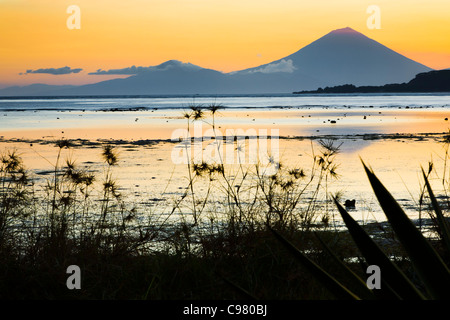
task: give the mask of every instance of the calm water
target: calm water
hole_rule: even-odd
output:
[[[181,112],[193,104],[206,106],[215,102],[225,107],[217,121],[218,128],[234,127],[280,129],[280,136],[324,135],[331,134],[345,135],[375,133],[407,133],[442,132],[448,131],[449,125],[443,118],[450,116],[450,94],[436,95],[310,95],[177,97],[46,99],[0,99],[0,136],[8,136],[8,132],[16,138],[23,138],[21,134],[31,130],[40,130],[49,136],[61,137],[62,133],[73,138],[96,139],[99,135],[108,134],[110,138],[132,141],[139,139],[168,139],[175,128],[185,128],[186,122]],[[340,192],[344,199],[356,199],[358,206],[352,214],[360,220],[384,219],[361,165],[360,156],[372,166],[381,179],[412,216],[417,217],[416,204],[420,189],[420,166],[426,166],[429,160],[435,161],[438,169],[442,173],[443,144],[438,141],[416,138],[380,139],[375,140],[349,136],[342,140],[341,152],[337,157],[339,180],[330,184],[328,192]],[[187,176],[186,166],[174,164],[171,159],[174,143],[159,143],[149,147],[135,148],[127,144],[119,146],[121,163],[116,173],[119,184],[138,202],[152,204],[152,199],[158,199],[153,205],[162,206],[160,199],[169,200],[181,194],[186,186]],[[316,141],[293,139],[280,140],[281,160],[288,166],[310,168],[312,163],[312,154],[320,149]],[[28,140],[14,144],[24,158],[26,166],[37,172],[50,169],[57,151],[52,145],[31,146]],[[101,173],[100,148],[81,148],[70,151],[70,156],[77,160],[80,165],[88,164]],[[437,114],[425,121],[416,111]],[[0,152],[14,145],[6,141],[0,143]],[[338,122],[330,126],[330,119],[334,119]],[[437,185],[439,181],[436,175],[433,180]]]
[[[360,94],[338,95],[283,95],[263,96],[259,95],[247,96],[167,96],[136,98],[74,98],[28,99],[12,99],[4,98],[0,99],[0,111],[27,110],[31,111],[38,110],[101,110],[142,108],[146,109],[159,108],[157,109],[185,108],[193,103],[207,105],[213,103],[217,103],[230,108],[255,108],[278,107],[360,107],[364,106],[385,107],[450,107],[450,94],[446,94]]]
[[[427,110],[445,113],[450,110],[450,94],[398,95],[372,95],[360,94],[358,95],[286,95],[264,96],[221,96],[169,97],[121,98],[77,98],[63,99],[59,98],[45,99],[0,99],[0,133],[9,130],[16,130],[102,127],[106,125],[118,127],[126,126],[135,128],[139,126],[153,127],[168,123],[167,132],[185,124],[181,121],[183,108],[188,110],[191,105],[207,106],[214,103],[222,105],[226,110],[219,121],[241,125],[278,126],[285,127],[285,135],[312,135],[318,128],[321,134],[337,134],[376,133],[379,128],[373,117],[364,122],[364,126],[360,127],[360,118],[370,110],[374,115],[400,110]],[[346,127],[336,126],[331,130],[321,125],[332,118],[339,118]],[[382,132],[414,132],[415,128],[403,128],[404,122],[398,128],[384,128]],[[301,116],[311,117],[311,114],[292,113],[295,111],[316,113],[314,118],[301,122]],[[390,119],[385,118],[375,120],[382,123],[396,122],[394,116]],[[267,116],[263,112],[280,110],[279,114]],[[416,128],[422,132],[426,132],[427,128]],[[346,117],[348,112],[357,118]],[[283,112],[291,109],[291,113]],[[353,126],[355,130],[349,130]],[[298,130],[301,126],[304,130]]]

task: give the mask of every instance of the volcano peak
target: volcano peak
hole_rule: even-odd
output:
[[[336,29],[330,32],[330,34],[360,34],[360,33],[349,27],[345,27],[345,28]]]

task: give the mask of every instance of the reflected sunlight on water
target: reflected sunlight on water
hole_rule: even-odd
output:
[[[417,218],[417,203],[423,182],[420,176],[420,166],[427,168],[429,160],[433,160],[438,173],[442,174],[444,153],[443,144],[432,138],[413,138],[401,136],[382,139],[372,139],[368,136],[347,136],[337,140],[336,144],[342,144],[336,159],[338,178],[328,180],[327,187],[330,194],[339,194],[342,202],[348,199],[356,199],[356,208],[350,212],[356,219],[365,221],[374,220],[381,221],[385,220],[370,186],[359,157],[372,167],[381,180],[412,218]],[[168,212],[172,208],[174,201],[182,195],[189,184],[188,168],[186,164],[174,164],[171,158],[173,149],[178,143],[166,142],[138,145],[129,140],[116,143],[120,162],[113,172],[121,191],[130,201],[152,208],[152,212]],[[33,170],[36,178],[45,179],[51,178],[51,173],[56,162],[57,148],[51,144],[20,142],[0,142],[0,151],[15,148],[21,155],[27,168]],[[304,139],[293,138],[279,140],[280,160],[284,167],[303,169],[308,177],[313,165],[313,156],[320,153],[320,146],[317,139]],[[74,159],[80,168],[84,167],[96,173],[100,183],[105,171],[105,166],[102,162],[100,145],[87,146],[81,145],[68,150],[63,150],[62,163],[68,158]],[[214,194],[210,198],[212,202],[223,203],[226,197],[219,178],[214,183]],[[195,190],[199,197],[211,186],[208,178],[196,179]],[[225,171],[232,176],[239,172],[239,166],[235,164],[225,164]],[[245,171],[249,171],[249,177],[255,174],[255,166],[246,164]],[[432,182],[436,187],[436,193],[439,193],[439,183],[434,176]],[[325,198],[325,189],[321,189],[323,201]],[[334,212],[334,206],[330,205],[328,209]],[[185,214],[191,210],[187,205]],[[96,189],[101,193],[101,184]]]
[[[361,165],[360,157],[370,166],[412,217],[417,217],[417,203],[421,189],[420,166],[427,167],[429,161],[433,160],[438,174],[443,174],[443,144],[438,142],[449,129],[448,108],[442,104],[446,97],[415,97],[421,101],[415,108],[411,97],[400,103],[402,97],[370,97],[372,106],[344,106],[344,102],[357,105],[368,97],[321,97],[323,101],[334,99],[338,106],[308,105],[292,107],[297,98],[290,97],[254,98],[223,98],[233,109],[219,109],[215,117],[215,134],[229,135],[235,129],[246,131],[253,129],[260,135],[265,129],[270,136],[272,130],[278,130],[280,137],[278,145],[280,160],[284,166],[303,169],[307,176],[314,163],[314,156],[320,152],[319,139],[337,139],[336,144],[342,143],[340,151],[335,160],[339,179],[327,181],[326,189],[321,187],[323,201],[326,193],[339,195],[342,200],[356,199],[356,208],[350,212],[358,220],[385,220],[381,212]],[[174,131],[187,128],[187,121],[183,116],[183,108],[149,108],[130,110],[101,111],[107,101],[93,101],[92,107],[82,110],[90,101],[75,101],[16,101],[11,105],[36,105],[64,103],[67,108],[63,110],[35,110],[13,111],[4,109],[0,118],[0,151],[16,148],[23,157],[26,167],[34,171],[36,179],[48,179],[56,161],[57,149],[51,142],[60,138],[72,139],[75,147],[69,150],[64,150],[63,159],[72,158],[82,168],[95,172],[99,180],[104,176],[105,167],[101,158],[101,145],[111,143],[118,148],[120,162],[113,172],[122,191],[134,203],[138,203],[154,212],[168,212],[175,201],[181,197],[189,184],[189,172],[186,164],[175,164],[173,160],[173,149],[179,147],[179,142],[170,140]],[[220,211],[225,195],[219,178],[211,181],[206,178],[199,178],[195,185],[195,192],[200,197],[213,187],[214,192],[209,193],[211,209]],[[191,136],[203,136],[212,125],[212,115],[205,111],[204,118],[195,122],[201,125],[201,130],[195,133],[191,122]],[[142,106],[151,101],[147,99],[129,100],[114,101],[116,107],[133,101],[133,106]],[[239,165],[225,164],[226,173],[234,178],[239,175]],[[277,102],[292,106],[280,108],[262,108],[263,102],[267,105]],[[248,165],[249,177],[255,173],[255,165]],[[241,108],[240,105],[251,103],[255,103],[255,108]],[[335,210],[333,205],[325,203],[325,210]],[[180,99],[171,101],[162,99],[167,103],[180,103]],[[440,185],[436,177],[432,177],[437,189]],[[183,212],[189,214],[191,209],[186,205]],[[2,107],[8,106],[9,101],[1,101]],[[73,111],[68,107],[82,103]],[[315,101],[310,96],[302,101]],[[101,193],[101,182],[97,186],[97,191]],[[384,104],[387,100],[391,101],[388,108]],[[426,105],[427,98],[432,108]]]

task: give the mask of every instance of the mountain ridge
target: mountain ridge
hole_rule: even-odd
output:
[[[113,70],[98,70],[91,74],[130,74],[128,78],[113,79],[79,86],[57,87],[46,87],[39,93],[36,88],[26,87],[21,90],[17,88],[11,89],[11,87],[0,90],[0,96],[21,94],[26,95],[32,91],[33,95],[134,95],[161,94],[263,94],[290,93],[297,90],[312,90],[319,87],[339,85],[349,83],[356,85],[380,85],[408,81],[419,73],[433,70],[394,51],[349,27],[334,30],[287,56],[263,65],[229,73],[225,73],[176,60],[169,60],[156,66],[146,67],[135,67]]]
[[[305,74],[320,74],[319,78],[325,85],[351,83],[358,85],[380,85],[388,83],[408,81],[416,74],[433,70],[428,67],[414,61],[396,52],[355,30],[348,27],[340,29],[335,29],[292,54],[281,59],[292,60],[294,65]],[[365,56],[362,62],[360,55]],[[276,63],[281,60],[277,60],[271,63]]]

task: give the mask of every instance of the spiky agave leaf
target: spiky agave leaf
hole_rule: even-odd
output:
[[[372,170],[367,167],[361,159],[365,170],[377,198],[387,218],[398,238],[404,247],[432,299],[450,299],[450,292],[448,288],[450,285],[450,273],[448,268],[430,244],[412,222],[397,202],[376,176]]]
[[[403,299],[423,299],[425,298],[404,274],[389,258],[379,247],[366,232],[348,213],[338,202],[335,198],[334,200],[336,205],[353,239],[369,265],[375,265],[379,266],[383,273],[382,280]]]
[[[422,171],[427,189],[432,205],[436,215],[438,226],[441,232],[442,238],[444,245],[446,248],[448,253],[450,253],[450,228],[448,224],[448,223],[443,215],[440,207],[437,201],[424,170],[422,167]]]
[[[307,257],[290,242],[279,233],[275,230],[269,226],[267,226],[269,229],[282,244],[286,248],[290,251],[299,262],[320,282],[335,296],[339,299],[354,300],[360,300],[360,297],[359,297],[348,289],[333,277],[314,262]]]
[[[223,280],[236,291],[247,299],[252,300],[259,300],[249,292],[237,284],[226,277],[220,274],[218,274],[222,279]]]
[[[360,295],[364,299],[369,299],[371,300],[376,298],[372,291],[368,288],[365,282],[355,273],[340,259],[336,255],[328,246],[320,236],[315,232],[316,236],[324,248],[327,252],[333,259],[338,267],[341,269],[344,274],[345,279],[350,283],[364,295]]]

